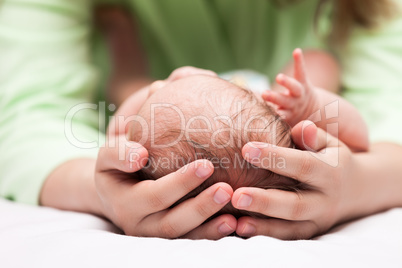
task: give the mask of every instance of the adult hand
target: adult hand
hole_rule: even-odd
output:
[[[258,235],[265,235],[282,239],[307,239],[327,231],[337,223],[350,218],[356,193],[360,187],[353,180],[356,167],[353,155],[349,149],[341,142],[317,127],[310,121],[302,121],[292,129],[292,136],[297,146],[308,151],[279,147],[261,143],[248,143],[243,148],[243,155],[245,159],[255,165],[279,174],[293,178],[310,186],[310,190],[298,192],[290,192],[274,189],[240,188],[235,191],[232,198],[232,203],[235,208],[256,212],[272,217],[272,219],[260,219],[248,217],[243,217],[238,220],[236,232],[239,236],[248,237]],[[276,165],[282,161],[286,165]]]
[[[208,222],[203,224],[208,218],[217,212],[230,201],[233,191],[229,185],[224,183],[217,183],[205,190],[196,197],[185,201],[174,208],[170,208],[173,204],[202,183],[213,174],[213,164],[206,160],[200,160],[189,164],[177,171],[155,181],[148,180],[140,182],[135,173],[147,163],[148,151],[138,143],[127,141],[126,135],[130,121],[129,117],[133,115],[133,107],[138,100],[138,96],[133,95],[123,103],[109,124],[107,144],[100,150],[96,166],[95,179],[97,191],[103,205],[103,214],[129,235],[138,236],[147,236],[173,238],[182,237],[197,239],[218,239],[234,232],[238,223],[232,215],[222,215]],[[190,67],[183,67],[173,72],[167,80],[174,80],[189,75],[202,73],[208,75],[212,75],[207,71]],[[166,80],[162,81],[157,81],[150,85],[151,91],[163,87]]]
[[[195,161],[170,174],[155,181],[151,180],[139,181],[134,172],[140,169],[146,164],[148,153],[142,146],[137,143],[126,141],[125,136],[120,136],[116,146],[108,144],[100,150],[95,173],[95,182],[97,191],[103,205],[102,213],[128,235],[139,236],[172,238],[183,237],[195,239],[201,238],[212,239],[219,239],[235,231],[237,220],[231,215],[222,215],[204,224],[206,220],[217,212],[229,202],[233,193],[232,187],[225,183],[217,183],[205,190],[196,197],[188,200],[172,208],[173,204],[207,179],[213,172],[214,167],[211,162],[204,160]]]

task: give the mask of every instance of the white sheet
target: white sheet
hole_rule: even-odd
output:
[[[108,222],[93,216],[79,213],[60,211],[54,209],[22,205],[0,200],[0,267],[243,267],[380,267],[402,267],[402,209],[395,209],[340,226],[329,233],[314,240],[306,241],[282,241],[267,237],[257,237],[246,240],[234,237],[229,237],[216,241],[169,240],[154,238],[137,238],[122,235]]]

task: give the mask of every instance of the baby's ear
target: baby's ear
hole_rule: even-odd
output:
[[[183,66],[185,67],[181,67],[173,71],[167,80],[169,81],[173,81],[186,77],[194,75],[205,75],[215,77],[219,76],[214,72],[210,70],[202,69],[190,66]]]
[[[148,97],[155,93],[158,90],[166,86],[169,82],[165,80],[158,80],[156,81],[155,81],[150,85]]]

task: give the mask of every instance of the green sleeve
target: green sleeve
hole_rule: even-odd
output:
[[[94,104],[81,106],[77,105],[89,102],[92,98],[97,80],[96,72],[90,61],[89,43],[91,11],[90,2],[82,0],[10,0],[4,2],[0,12],[0,147],[0,195],[5,198],[31,204],[37,204],[42,185],[50,172],[63,162],[80,157],[96,157],[99,140],[103,137],[98,133],[97,124],[98,116]]]
[[[402,144],[402,126],[401,122],[402,114],[402,15],[400,14],[394,20],[386,24],[381,28],[375,31],[356,30],[353,34],[348,46],[342,55],[341,60],[343,70],[342,79],[344,90],[344,97],[357,107],[368,124],[371,141],[388,141]]]

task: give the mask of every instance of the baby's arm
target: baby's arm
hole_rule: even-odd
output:
[[[277,77],[277,83],[288,90],[284,92],[268,91],[263,94],[264,99],[273,103],[277,106],[278,113],[292,126],[296,125],[300,121],[308,119],[315,122],[317,126],[327,131],[332,135],[337,137],[355,151],[368,151],[368,135],[366,126],[357,109],[341,97],[326,90],[313,86],[306,74],[305,65],[303,55],[301,49],[296,49],[293,54],[294,60],[294,78],[280,73]]]

